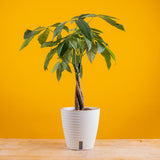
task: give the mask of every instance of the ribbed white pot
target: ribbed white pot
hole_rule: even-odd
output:
[[[94,147],[95,140],[96,138],[99,121],[100,108],[90,107],[86,107],[91,109],[93,110],[75,110],[74,107],[67,107],[61,109],[61,113],[62,119],[63,129],[67,146],[69,149],[80,150],[90,149]]]

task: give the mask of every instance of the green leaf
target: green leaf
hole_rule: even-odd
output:
[[[70,41],[66,40],[62,48],[60,55],[60,57],[63,57],[67,50],[68,50],[69,46],[69,42]]]
[[[107,46],[106,48],[107,52],[110,54],[114,61],[116,61],[116,59],[114,54]]]
[[[65,53],[62,58],[62,59],[67,65],[70,61],[72,56],[72,49],[69,48]]]
[[[58,34],[57,39],[57,40],[61,40],[62,36],[61,38],[61,34]]]
[[[72,21],[75,21],[73,20],[79,18],[79,16],[75,16],[71,18],[71,21],[73,23]]]
[[[94,34],[95,39],[99,42],[102,43],[103,43],[107,46],[109,45],[101,38],[103,37],[98,36],[100,35]]]
[[[110,54],[105,48],[104,52],[101,53],[101,54],[105,59],[108,69],[110,69],[111,65],[111,59]]]
[[[72,19],[82,18],[83,19],[89,17],[96,17],[103,16],[114,19],[118,19],[117,18],[105,15],[99,14],[98,15],[94,14],[81,14],[83,15],[73,17]]]
[[[105,50],[106,47],[100,42],[97,41],[96,45],[97,43],[97,46],[98,52],[101,53]]]
[[[83,19],[89,17],[96,17],[96,15],[94,14],[83,14],[78,17]]]
[[[86,44],[84,40],[80,40],[80,47],[79,45],[80,50],[79,48],[81,54],[81,56],[87,47]]]
[[[42,31],[44,30],[42,29],[38,30],[36,30],[34,34],[34,36],[38,34]]]
[[[57,40],[53,42],[54,41],[44,42],[41,46],[41,48],[48,47],[52,47],[57,45],[61,40],[62,39],[59,39]]]
[[[69,41],[69,42],[74,49],[77,50],[77,43],[76,39],[71,38]]]
[[[66,26],[64,26],[63,29],[69,33],[69,28]]]
[[[26,30],[24,34],[24,39],[26,39],[32,36],[35,32],[35,30],[31,31],[33,30]]]
[[[107,47],[108,45],[105,41],[102,41]]]
[[[46,28],[44,27],[40,27],[42,26],[38,27],[34,30],[39,30],[40,29],[41,30]]]
[[[34,31],[36,30],[32,31],[30,30],[25,32],[24,37],[25,38],[26,38],[23,43],[20,49],[21,50],[26,47],[33,38],[34,36],[40,33],[43,29],[42,27],[40,30],[38,30]],[[27,39],[27,37],[28,37],[28,38]]]
[[[64,22],[60,24],[55,28],[54,33],[54,35],[52,40],[54,40],[54,39],[57,35],[61,33],[64,26],[67,22]]]
[[[114,20],[109,17],[104,15],[102,15],[98,16],[113,26],[121,30],[125,31],[124,27],[122,27],[124,26],[118,23]]]
[[[76,16],[71,19],[75,19],[80,18],[83,19],[89,17],[96,17],[96,15],[94,14],[81,14],[80,16]]]
[[[88,50],[90,50],[92,46],[92,42],[89,40],[84,36],[83,36],[86,43],[88,47]]]
[[[58,46],[57,52],[58,56],[60,56],[64,43],[64,42],[65,41],[61,42]]]
[[[46,42],[47,39],[49,34],[49,30],[48,29],[44,31],[38,38],[38,40],[41,45],[45,42]]]
[[[118,19],[118,18],[111,16],[99,14],[96,16],[99,17],[101,16],[113,19]]]
[[[58,56],[63,57],[64,54],[67,50],[69,46],[69,44],[68,40],[64,40],[63,42],[58,45],[58,49],[57,52]]]
[[[90,29],[94,32],[100,33],[104,33],[103,32],[97,29],[93,28]]]
[[[88,24],[89,23],[86,23],[83,19],[79,19],[75,21],[77,25],[82,33],[88,40],[92,41],[93,36],[92,33],[91,29]]]
[[[21,50],[26,47],[33,38],[34,36],[33,35],[29,38],[25,39],[20,49]]]
[[[51,27],[56,27],[60,24],[62,23],[57,22],[59,23],[56,23],[50,26]]]
[[[46,57],[44,65],[44,70],[46,70],[50,61],[55,53],[56,53],[56,48],[52,49],[51,50]]]
[[[63,69],[67,70],[68,72],[72,73],[70,68],[68,64],[63,61],[62,62]]]
[[[91,50],[87,51],[89,50],[86,51],[89,61],[92,63],[94,59],[97,52],[97,48],[95,44],[93,42]]]
[[[81,38],[81,34],[82,35],[80,31],[79,29],[79,31],[77,30],[76,32],[72,33],[72,37],[75,38]]]
[[[96,34],[97,33],[93,34],[95,39],[100,42],[104,42],[103,41],[102,37],[98,35]]]
[[[57,68],[56,72],[57,76],[57,80],[59,81],[60,80],[63,69],[63,67],[61,63],[60,63]]]
[[[47,47],[51,47],[56,45],[58,43],[51,41],[47,42],[44,42],[41,46],[41,48]]]
[[[52,74],[55,70],[57,70],[58,67],[60,63],[59,60],[54,66],[52,70]]]

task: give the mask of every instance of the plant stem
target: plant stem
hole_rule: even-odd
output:
[[[76,82],[75,97],[75,110],[83,110],[84,108],[84,102],[83,95],[81,87],[80,80],[79,72],[76,70],[75,69],[76,75]],[[79,64],[78,69],[79,70],[80,70],[81,64]]]

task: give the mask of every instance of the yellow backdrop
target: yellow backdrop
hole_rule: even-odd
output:
[[[0,26],[1,33],[0,44],[0,106],[0,137],[13,138],[64,138],[63,133],[60,112],[60,107],[74,106],[75,81],[74,75],[64,71],[61,81],[57,82],[56,75],[50,73],[55,60],[54,58],[48,72],[43,70],[43,65],[48,49],[40,49],[40,46],[36,40],[32,41],[29,46],[20,52],[19,49],[23,41],[23,34],[26,29],[33,29],[39,26],[47,26],[53,24],[58,21],[62,22],[76,15],[87,13],[103,14],[118,17],[121,23],[125,26],[126,32],[121,31],[111,26],[102,20],[97,18],[90,24],[104,31],[104,38],[116,56],[117,60],[116,64],[113,63],[109,72],[103,58],[98,54],[91,65],[86,56],[83,61],[84,71],[82,82],[82,87],[84,94],[85,106],[101,107],[100,123],[97,138],[160,138],[160,59],[160,44],[159,40],[160,36],[160,12],[159,10],[160,4],[158,0],[100,0],[98,1],[84,0],[79,1],[67,0],[56,1],[52,0],[29,0],[25,1],[21,0],[2,0],[0,8],[1,25]]]

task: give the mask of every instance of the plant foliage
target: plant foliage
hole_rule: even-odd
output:
[[[27,29],[24,34],[24,41],[20,49],[21,50],[26,47],[35,36],[39,34],[38,39],[39,44],[40,42],[41,48],[50,47],[51,49],[49,53],[47,55],[44,64],[44,70],[47,70],[50,61],[54,56],[57,52],[58,57],[58,59],[57,57],[58,62],[56,62],[53,68],[52,73],[56,71],[58,82],[60,79],[63,71],[65,70],[69,72],[71,72],[70,64],[72,64],[74,69],[75,73],[81,77],[82,77],[82,59],[86,52],[89,61],[92,63],[97,53],[97,52],[104,57],[105,61],[109,70],[111,66],[111,58],[116,61],[115,56],[101,36],[103,32],[98,29],[94,28],[91,28],[89,24],[90,23],[85,20],[87,18],[91,18],[91,20],[96,17],[100,18],[104,20],[109,24],[123,31],[124,31],[124,26],[116,22],[117,18],[105,15],[97,14],[99,15],[93,14],[81,14],[83,15],[73,17],[71,20],[67,21],[61,23],[59,22],[47,27],[39,27],[33,30],[31,30]],[[67,23],[71,23],[71,24],[75,23],[76,27],[71,29],[68,28]],[[54,35],[53,36],[52,40],[48,41],[47,40],[50,34]],[[63,30],[67,32],[67,36],[62,36],[62,32]]]

